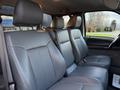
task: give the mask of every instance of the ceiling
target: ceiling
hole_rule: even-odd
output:
[[[0,0],[0,5],[9,5],[14,6],[16,2],[16,0]]]
[[[83,12],[90,11],[106,10],[112,10],[119,9],[120,6],[119,3],[120,0],[32,0],[34,1],[38,3],[39,3],[39,5],[43,8],[41,9],[45,12],[53,15],[70,14]],[[9,6],[13,6],[14,8],[16,1],[17,0],[0,0],[0,6],[6,5]]]
[[[49,13],[56,14],[63,14],[67,13],[67,14],[72,13],[76,13],[79,12],[77,13],[85,11],[102,10],[105,10],[106,8],[106,7],[103,2],[103,0],[34,0],[37,2],[42,6],[43,10]]]

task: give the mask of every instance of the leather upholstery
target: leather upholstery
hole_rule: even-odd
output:
[[[81,58],[81,60],[85,58],[88,52],[88,48],[84,40],[80,31],[78,30],[80,29],[75,29],[73,30],[74,29],[70,30],[70,36],[72,43],[73,46],[74,44],[74,47],[77,52],[77,54],[78,52]]]
[[[74,58],[71,44],[69,37],[69,35],[67,31],[68,30],[61,30],[57,29],[56,34],[57,36],[57,40],[59,48],[62,54],[65,59],[67,67],[68,69],[74,62]],[[63,36],[64,36],[64,37],[63,38]]]
[[[52,17],[51,16],[47,14],[43,14],[43,21],[42,26],[45,27],[50,27],[50,25],[52,21]]]
[[[88,56],[84,59],[87,60],[87,64],[86,62],[85,65],[89,65],[103,67],[109,69],[111,61],[111,58],[109,56],[99,55],[91,55],[93,56]]]
[[[6,38],[8,50],[9,55],[10,59],[11,66],[12,68],[13,76],[17,86],[17,90],[37,90],[37,89],[41,90],[45,90],[51,86],[57,81],[62,78],[65,72],[66,66],[64,60],[62,56],[51,40],[48,33],[40,33],[33,31],[29,31],[27,32],[16,32],[6,33]]]
[[[75,76],[73,75],[78,76],[84,76],[97,79],[98,80],[101,82],[102,82],[103,86],[106,87],[107,85],[108,80],[106,79],[108,79],[108,75],[107,70],[102,68],[91,66],[84,66],[80,65],[82,66],[76,66],[75,68],[74,64],[76,63],[74,63],[76,58],[73,56],[75,56],[73,52],[72,46],[70,40],[68,32],[66,29],[56,29],[56,35],[59,48],[62,54],[65,59],[67,67],[67,73],[69,77],[69,75],[71,76]],[[86,51],[87,53],[87,49],[85,50],[84,48],[83,51],[84,52]],[[84,53],[81,57],[80,55],[80,59],[82,56],[85,56]]]
[[[77,21],[75,25],[76,29],[78,27],[79,28],[82,22],[82,20],[80,16],[78,16],[77,19]]]
[[[49,89],[50,90],[104,90],[102,86],[98,80],[93,79],[85,77],[67,77],[69,78],[65,78],[60,81],[58,81],[60,82],[54,85],[54,86]]]
[[[9,58],[12,72],[14,80],[16,84],[16,89],[19,90],[68,90],[104,90],[101,84],[98,80],[94,79],[90,79],[85,77],[73,77],[63,78],[64,72],[65,74],[66,66],[65,61],[63,57],[57,48],[52,41],[48,33],[49,32],[45,32],[27,31],[22,31],[16,32],[18,31],[14,32],[6,32],[5,35],[5,39],[6,41]],[[33,25],[35,25],[34,20],[27,23],[25,20],[26,25],[30,26],[32,22],[33,22]],[[22,25],[24,24],[20,22],[18,25]],[[40,22],[43,20],[42,18]],[[23,0],[21,1],[25,2]],[[22,7],[21,5],[20,9]],[[71,88],[71,89],[68,88],[72,87]]]
[[[74,76],[75,77],[62,78],[65,72],[66,67],[64,59],[57,48],[55,46],[51,40],[47,32],[45,33],[38,32],[32,31],[27,31],[25,32],[10,32],[5,34],[6,38],[9,56],[10,61],[12,69],[14,79],[16,83],[16,89],[19,90],[68,90],[66,89],[71,90],[104,90],[103,87],[99,81],[93,78],[82,77],[78,77]]]
[[[77,19],[75,20],[77,20],[75,25],[73,26],[75,26],[73,30],[72,28],[70,31],[69,29],[70,38],[75,52],[79,54],[76,54],[76,57],[81,57],[80,60],[84,60],[84,58],[87,62],[86,61],[85,65],[90,65],[102,67],[108,69],[109,69],[109,68],[111,61],[111,60],[109,56],[100,55],[96,56],[88,56],[88,47],[79,29],[75,29],[76,28],[78,27],[78,22],[80,27],[81,21],[79,17],[77,17]],[[70,27],[70,24],[69,25]]]
[[[17,0],[16,7],[15,8],[14,21],[13,20],[14,25],[21,26],[37,26],[42,23],[42,20],[40,19],[43,19],[43,15],[40,9],[39,5],[31,1],[28,2],[27,0]]]
[[[106,87],[107,89],[108,81],[108,73],[106,69],[97,67],[85,66],[84,65],[82,66],[83,65],[79,66],[73,71],[73,74],[72,72],[70,76],[83,76],[91,78],[95,78],[96,79],[101,81],[99,82],[103,82],[102,83],[105,89]]]

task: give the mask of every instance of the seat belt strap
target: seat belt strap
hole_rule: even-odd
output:
[[[2,67],[3,74],[6,87],[6,90],[15,90],[15,84],[13,80],[12,74],[9,61],[7,51],[5,40],[4,36],[4,32],[2,26],[0,26],[0,59]]]

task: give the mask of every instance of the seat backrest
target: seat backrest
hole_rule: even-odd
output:
[[[65,72],[66,67],[64,59],[52,41],[48,33],[48,32],[27,31],[21,31],[17,32],[6,32],[5,35],[6,42],[11,68],[14,80],[16,84],[16,89],[19,90],[46,90],[49,88],[59,80],[62,78]],[[38,16],[43,17],[44,17],[41,11],[40,10],[39,5],[36,4],[31,1],[23,0],[18,0],[14,19],[15,19],[14,24],[20,25],[24,26],[41,25],[42,25],[43,21],[43,18],[39,18],[38,20]],[[26,17],[29,15],[25,12],[32,13],[30,12],[35,12]],[[19,15],[19,9],[20,11],[22,15]],[[31,8],[32,5],[33,9],[28,9]],[[25,21],[25,20],[29,20],[30,21]],[[20,10],[23,9],[24,7],[24,10]],[[46,22],[48,21],[46,20],[45,20]],[[37,13],[37,17],[36,15]],[[36,19],[36,23],[35,21]]]
[[[81,24],[81,17],[79,16],[75,17],[77,16],[71,16],[69,23],[68,21],[69,26],[68,24],[69,28],[71,25],[72,29],[70,29],[69,34],[70,34],[70,38],[73,46],[73,49],[78,53],[80,58],[82,59],[86,57],[88,53],[88,48],[86,43],[83,37],[79,28]],[[73,24],[74,20],[76,20],[75,24],[74,22]]]
[[[17,90],[37,90],[37,88],[40,90],[45,90],[51,86],[58,80],[63,77],[63,76],[65,72],[65,64],[64,60],[59,51],[55,46],[50,38],[48,33],[42,33],[34,31],[27,31],[25,32],[10,32],[6,33],[5,32],[8,51],[10,62],[12,68],[13,76],[17,86]]]
[[[4,29],[2,27],[2,19],[0,15],[0,29]],[[2,75],[2,70],[1,61],[0,64],[0,75]]]
[[[75,60],[73,52],[72,47],[69,36],[68,31],[68,30],[64,28],[64,21],[62,17],[54,17],[53,20],[55,24],[54,25],[55,30],[56,34],[55,32],[56,35],[55,35],[57,39],[58,47],[60,50],[62,54],[65,59],[68,71],[67,69],[67,72],[68,74],[73,71],[70,70],[69,72],[69,68],[73,66],[75,64],[74,61]]]

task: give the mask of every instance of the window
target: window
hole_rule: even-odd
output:
[[[120,34],[120,15],[114,12],[108,11],[102,11],[100,12],[93,12],[87,13],[85,14],[86,28],[86,36],[89,37],[105,38],[114,38]]]
[[[12,27],[13,25],[13,17],[11,16],[1,16],[2,20],[2,26],[5,27]]]
[[[2,25],[4,29],[4,31],[18,31],[22,30],[23,31],[32,30],[36,30],[37,27],[36,26],[32,27],[17,27],[13,25],[13,17],[11,16],[1,16],[2,20]]]

